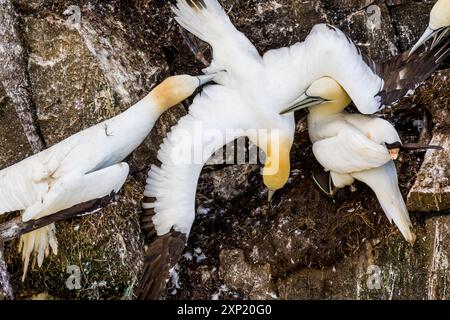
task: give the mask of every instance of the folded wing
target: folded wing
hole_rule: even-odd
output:
[[[351,173],[375,168],[383,165],[391,160],[389,153],[386,147],[380,144],[375,143],[366,136],[360,131],[352,125],[348,124],[341,129],[335,136],[314,143],[313,148],[314,155],[321,165],[328,171],[333,171],[339,173]]]

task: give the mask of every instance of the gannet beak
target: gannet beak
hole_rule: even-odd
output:
[[[202,86],[209,82],[213,80],[216,75],[217,74],[213,74],[209,75],[203,75],[195,77],[199,80],[199,86]]]
[[[449,28],[437,29],[439,30],[434,30],[430,27],[426,27],[428,28],[426,30],[418,41],[409,52],[408,56],[410,56],[429,40],[432,37],[434,37],[433,44],[432,42],[431,49],[439,43],[445,33],[443,29],[447,29]]]
[[[279,113],[282,115],[289,113],[294,112],[298,110],[318,105],[328,101],[320,97],[311,97],[306,94],[304,94],[292,102],[289,107]]]
[[[268,202],[270,203],[275,193],[275,191],[269,190],[268,191]]]

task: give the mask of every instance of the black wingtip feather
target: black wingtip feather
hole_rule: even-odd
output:
[[[414,90],[430,77],[450,56],[450,34],[447,34],[438,45],[431,50],[428,50],[424,47],[410,55],[408,51],[382,63],[370,63],[370,59],[366,59],[366,61],[373,71],[384,80],[384,85],[383,89],[379,94],[382,100],[382,104],[387,105],[391,105],[406,95],[410,90]]]
[[[159,299],[165,287],[169,274],[170,269],[174,267],[174,266],[180,258],[184,249],[186,242],[186,235],[176,231],[172,230],[168,234],[156,238],[156,240],[151,243],[146,253],[143,271],[135,293],[137,299],[142,300],[154,300]]]

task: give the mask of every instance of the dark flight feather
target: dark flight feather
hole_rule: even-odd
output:
[[[165,288],[170,271],[181,257],[183,250],[184,250],[187,238],[185,234],[173,230],[165,235],[157,237],[150,245],[146,251],[143,271],[135,293],[136,298],[140,300],[156,300],[160,298]]]
[[[432,75],[438,68],[450,56],[450,34],[447,34],[445,38],[434,48],[431,51],[424,48],[415,52],[410,56],[408,56],[409,52],[398,55],[381,63],[378,63],[364,56],[365,61],[374,72],[384,80],[384,87],[379,93],[383,105],[388,106],[396,102],[407,94],[410,90],[414,90]]]

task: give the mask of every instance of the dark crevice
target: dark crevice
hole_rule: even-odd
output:
[[[37,107],[36,103],[34,99],[33,86],[32,84],[28,66],[30,48],[25,38],[24,23],[22,15],[18,15],[17,20],[17,32],[23,47],[23,53],[25,68],[24,66],[25,74],[25,79],[28,84],[29,97],[30,103],[30,108],[32,115],[33,126],[36,134],[43,145],[45,150],[47,144],[41,130],[37,114]],[[18,13],[17,6],[13,3],[14,10]]]
[[[394,18],[393,20],[393,15],[392,10],[394,6],[392,5],[387,5],[389,4],[385,1],[383,2],[385,3],[389,16],[389,20],[392,27],[394,31],[395,37],[394,39],[395,45],[400,52],[402,47],[400,39],[402,35],[399,29],[399,27],[395,20]]]

